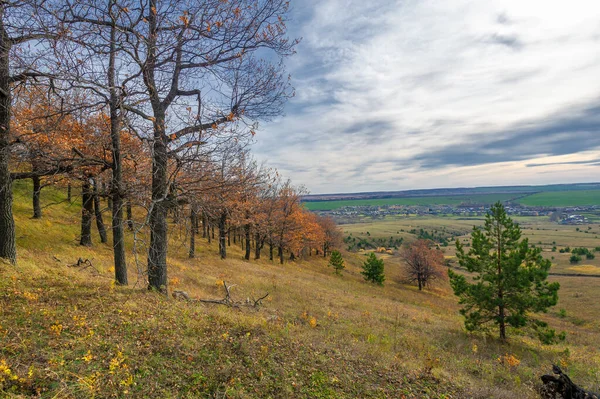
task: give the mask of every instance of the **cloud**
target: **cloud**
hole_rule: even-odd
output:
[[[600,54],[597,50],[600,33],[600,3],[574,0],[568,4],[538,0],[491,0],[487,2],[422,0],[378,1],[306,0],[299,6],[291,28],[294,35],[304,37],[297,54],[288,61],[297,95],[286,107],[286,116],[263,126],[257,137],[256,156],[277,165],[282,173],[315,192],[385,190],[443,186],[493,184],[502,182],[489,165],[514,163],[514,183],[535,183],[546,178],[537,168],[525,166],[554,156],[571,155],[578,161],[600,146],[600,99]],[[569,181],[592,179],[588,164],[563,163],[554,178]]]
[[[600,103],[579,111],[571,109],[563,113],[568,116],[559,117],[554,120],[550,117],[523,125],[519,125],[499,131],[478,134],[479,140],[471,140],[461,144],[444,147],[438,150],[420,154],[412,158],[424,168],[436,168],[451,165],[465,166],[480,165],[501,162],[525,160],[541,156],[554,156],[584,152],[591,149],[600,148]],[[564,165],[585,164],[593,161],[569,161],[571,162],[554,163]],[[546,164],[529,164],[527,166],[541,166]]]

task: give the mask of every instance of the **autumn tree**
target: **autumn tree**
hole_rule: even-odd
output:
[[[278,250],[278,256],[281,264],[284,264],[284,249],[289,249],[300,228],[298,221],[298,215],[301,210],[300,197],[306,190],[302,187],[294,187],[289,179],[281,184],[277,197],[276,211],[274,217],[274,229],[273,241]]]
[[[521,240],[521,231],[518,225],[509,218],[503,205],[498,202],[490,210],[485,219],[484,227],[474,227],[471,237],[472,243],[469,251],[465,252],[464,246],[457,240],[456,244],[457,250],[456,255],[461,266],[474,275],[472,279],[462,274],[449,270],[450,282],[455,294],[459,297],[459,304],[463,305],[461,313],[465,318],[465,326],[469,331],[486,329],[490,323],[498,327],[500,339],[507,340],[506,326],[517,328],[532,323],[534,327],[545,327],[542,322],[537,322],[531,318],[530,313],[543,312],[557,303],[558,298],[559,282],[550,283],[546,280],[552,263],[541,256],[541,248],[530,247],[527,238]],[[552,330],[540,330],[541,338],[554,335]]]
[[[46,53],[54,47],[54,43],[64,32],[56,20],[54,14],[45,8],[48,3],[31,0],[23,0],[16,2],[0,1],[0,258],[8,259],[12,263],[16,263],[17,255],[15,241],[15,228],[12,210],[12,181],[9,166],[12,142],[11,125],[12,95],[15,85],[34,79],[40,79],[51,76],[51,72],[42,61]]]
[[[323,256],[326,257],[331,249],[339,247],[343,243],[342,233],[333,219],[333,218],[326,216],[318,216],[318,222],[320,226],[323,233],[323,237],[322,248]]]
[[[443,268],[444,262],[444,258],[443,254],[439,249],[435,248],[435,244],[429,240],[419,239],[407,245],[402,249],[401,256],[405,263],[405,272],[407,280],[412,283],[416,282],[420,291],[430,285],[434,280],[444,278],[446,274]]]

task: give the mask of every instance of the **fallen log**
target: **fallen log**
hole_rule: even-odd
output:
[[[557,366],[553,364],[553,372],[556,376],[547,374],[542,376],[541,379],[543,383],[540,394],[543,399],[599,399],[600,395],[576,386],[567,375]]]

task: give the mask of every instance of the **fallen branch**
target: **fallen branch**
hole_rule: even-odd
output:
[[[80,269],[83,270],[87,268],[92,268],[97,271],[97,268],[96,270],[89,259],[82,260],[84,259],[80,258],[79,258],[76,263],[68,265],[66,266],[71,267],[79,267],[84,266]]]
[[[216,304],[239,309],[243,307],[247,307],[257,309],[262,305],[262,300],[268,297],[269,293],[267,293],[258,299],[248,298],[244,301],[236,301],[231,298],[231,289],[236,285],[229,285],[223,280],[223,285],[225,292],[225,297],[221,299],[191,299],[187,292],[177,290],[172,293],[173,298],[185,300],[189,302],[197,302],[209,304]]]
[[[540,393],[542,398],[547,399],[599,399],[600,395],[583,389],[574,384],[568,376],[562,372],[561,368],[553,364],[553,373],[557,375],[558,377],[551,375],[544,375],[541,377],[543,384],[543,386]]]
[[[95,276],[100,277],[106,278],[108,277],[102,275],[102,274],[97,268],[93,266],[92,262],[88,259],[86,258],[85,260],[81,258],[79,258],[76,263],[72,264],[68,264],[67,267],[78,268],[80,269],[78,270],[83,270],[90,269]],[[57,261],[61,261],[57,258],[56,259]]]

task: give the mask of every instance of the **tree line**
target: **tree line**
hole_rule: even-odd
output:
[[[59,1],[23,0],[0,3],[0,257],[17,262],[12,201],[12,181],[19,179],[32,179],[33,217],[43,217],[39,193],[47,184],[65,184],[70,198],[71,184],[79,185],[82,198],[81,245],[91,245],[91,227],[95,219],[103,243],[111,231],[116,283],[128,284],[124,229],[149,232],[146,269],[149,288],[161,289],[167,285],[167,261],[169,237],[168,217],[186,226],[190,258],[196,256],[195,239],[198,234],[211,241],[216,227],[220,255],[224,259],[232,239],[245,247],[245,259],[260,258],[263,248],[283,262],[285,251],[291,258],[314,251],[326,256],[339,237],[334,222],[308,213],[299,203],[304,190],[253,160],[248,150],[260,123],[281,115],[285,102],[295,93],[282,61],[293,54],[299,41],[288,36],[286,25],[290,4],[283,0],[208,0],[203,2],[147,0],[77,0]],[[104,228],[101,199],[107,200],[111,220],[110,228]],[[145,218],[134,223],[133,213],[141,209]]]

